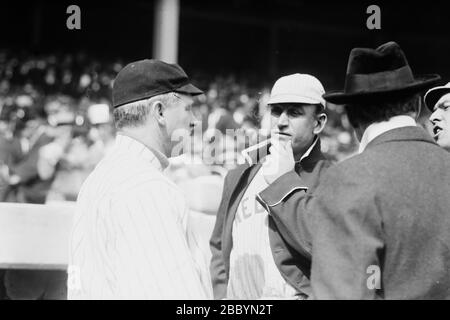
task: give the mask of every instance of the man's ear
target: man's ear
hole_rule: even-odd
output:
[[[321,113],[317,115],[316,116],[316,122],[313,131],[314,134],[317,135],[322,132],[326,124],[327,120],[327,116],[325,113]]]
[[[159,124],[165,126],[166,124],[166,120],[164,116],[165,108],[164,104],[160,101],[154,101],[151,107],[151,112],[154,117],[158,123]]]

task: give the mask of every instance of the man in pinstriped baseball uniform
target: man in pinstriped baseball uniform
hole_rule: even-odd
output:
[[[127,65],[119,73],[114,82],[113,99],[115,124],[118,132],[114,146],[111,151],[98,165],[83,185],[78,197],[73,231],[71,237],[68,285],[69,299],[206,299],[211,297],[210,281],[207,266],[202,264],[201,250],[190,236],[186,226],[188,209],[184,197],[177,187],[161,173],[168,164],[168,158],[174,145],[170,138],[176,130],[193,130],[194,118],[191,110],[192,96],[202,94],[201,90],[192,85],[184,71],[177,65],[155,60],[142,60]]]

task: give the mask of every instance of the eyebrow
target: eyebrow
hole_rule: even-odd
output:
[[[275,107],[276,107],[284,109],[301,108],[303,109],[305,106],[309,106],[306,104],[298,104],[292,103],[294,104],[274,104],[270,106]]]
[[[450,101],[444,101],[440,103],[435,105],[434,109],[432,110],[435,111],[440,108],[445,106],[446,107],[450,107]]]

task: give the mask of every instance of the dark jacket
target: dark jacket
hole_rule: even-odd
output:
[[[221,299],[226,297],[226,293],[229,275],[229,261],[232,248],[232,228],[235,215],[239,204],[247,188],[261,167],[259,160],[265,156],[264,150],[269,148],[263,148],[250,154],[251,162],[239,166],[228,173],[225,180],[221,203],[218,211],[215,225],[210,242],[212,257],[210,268],[215,299]],[[290,235],[279,231],[273,220],[269,215],[269,240],[274,260],[284,279],[297,290],[300,295],[308,296],[310,292],[309,274],[310,270],[310,259],[294,250],[289,244],[293,242]],[[297,174],[301,175],[305,182],[312,188],[316,185],[319,177],[330,164],[321,153],[319,139],[308,157],[304,158],[296,168]],[[280,186],[274,185],[275,189]]]
[[[369,299],[374,298],[397,299],[450,299],[450,154],[439,147],[421,127],[405,127],[387,131],[370,142],[362,153],[332,167],[322,176],[320,184],[314,192],[308,193],[298,189],[292,191],[293,187],[306,186],[306,181],[296,175],[288,173],[278,179],[281,188],[267,187],[259,196],[279,223],[293,232],[296,249],[305,251],[312,250],[311,284],[314,297],[320,299]]]
[[[11,174],[17,174],[21,179],[20,184],[16,186],[18,192],[22,194],[26,203],[33,203],[44,204],[46,199],[47,194],[50,188],[54,178],[54,176],[49,179],[43,180],[38,176],[37,165],[39,157],[39,153],[41,148],[54,140],[45,133],[42,133],[29,151],[29,152],[24,155],[20,161],[11,165],[10,168]]]
[[[6,168],[10,169],[14,164],[19,162],[23,155],[20,144],[20,140],[17,136],[10,139],[0,136],[0,166],[2,166],[2,170]],[[16,202],[16,188],[9,185],[9,172],[2,172],[0,175],[0,202]]]

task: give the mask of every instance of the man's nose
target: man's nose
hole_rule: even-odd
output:
[[[442,120],[442,116],[441,109],[440,110],[439,108],[435,110],[431,115],[429,119],[433,124],[438,121]]]
[[[199,121],[196,117],[194,113],[191,110],[190,115],[190,126],[193,126],[194,127],[198,125]]]
[[[278,128],[283,128],[288,126],[289,124],[289,120],[286,111],[282,113],[278,119],[278,123],[277,124]]]

